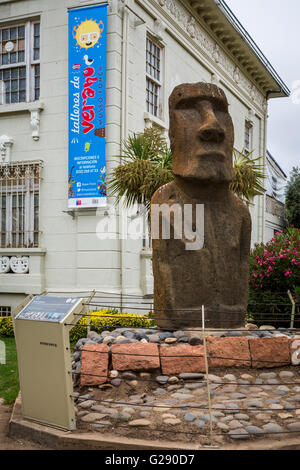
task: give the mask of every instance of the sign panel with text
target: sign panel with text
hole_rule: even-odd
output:
[[[97,207],[106,205],[106,86],[107,4],[71,10],[69,12],[69,126],[69,145],[68,204],[69,208],[78,208]]]

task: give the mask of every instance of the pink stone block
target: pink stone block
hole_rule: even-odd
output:
[[[204,350],[203,346],[178,345],[173,347],[163,348],[160,349],[160,353],[162,373],[166,375],[174,374],[178,374],[186,372],[199,373],[205,372]]]
[[[215,337],[207,337],[206,341],[209,368],[230,367],[251,367],[251,361],[248,338],[240,337],[229,337],[225,338]]]
[[[269,368],[280,367],[291,364],[290,349],[290,340],[286,337],[275,337],[273,338],[249,338],[249,344],[252,363],[252,367],[257,368]]]
[[[158,347],[156,344],[148,343],[135,343],[131,344],[116,344],[111,346],[112,358],[112,365],[114,370],[133,370],[139,371],[156,369],[160,367],[160,364]]]
[[[91,344],[85,345],[82,350],[81,361],[81,386],[93,386],[102,384],[107,381],[108,367],[108,346],[101,344]]]

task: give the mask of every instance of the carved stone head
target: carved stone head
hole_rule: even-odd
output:
[[[204,83],[182,84],[174,89],[169,99],[170,119],[170,129],[169,133],[173,158],[173,174],[183,178],[218,183],[229,183],[233,177],[233,170],[232,159],[234,140],[234,130],[232,120],[228,110],[228,102],[223,91],[215,85]]]

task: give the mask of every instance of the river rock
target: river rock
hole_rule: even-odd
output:
[[[82,417],[81,418],[82,422],[93,423],[102,419],[106,416],[106,414],[94,413],[89,413]]]
[[[260,435],[264,434],[264,431],[260,428],[256,426],[246,426],[245,429],[250,435]]]
[[[249,439],[250,435],[249,434],[245,429],[241,428],[239,429],[235,429],[228,432],[228,436],[232,439],[239,440],[245,440]]]
[[[282,433],[283,432],[283,428],[279,425],[275,423],[270,423],[263,425],[263,429],[265,433],[272,434]]]
[[[144,419],[137,419],[128,423],[129,426],[136,427],[144,427],[149,426],[151,425],[151,421]]]
[[[177,418],[169,418],[162,421],[164,422],[164,423],[168,425],[172,425],[173,426],[181,424],[181,420]]]

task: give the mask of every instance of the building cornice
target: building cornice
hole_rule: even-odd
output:
[[[247,44],[255,55],[267,70],[271,76],[277,84],[279,88],[278,90],[268,90],[270,98],[274,92],[278,97],[278,91],[281,92],[285,96],[290,96],[290,91],[287,86],[280,77],[276,71],[252,38],[228,6],[224,0],[214,0],[215,2],[221,9],[231,24],[242,38]]]
[[[190,38],[193,41],[213,60],[217,68],[219,68],[245,92],[250,99],[254,102],[265,112],[267,112],[267,98],[272,97],[272,91],[278,96],[288,96],[289,90],[285,87],[286,92],[279,85],[264,64],[259,60],[250,47],[237,32],[218,6],[219,0],[152,0],[163,12],[180,26]]]
[[[238,61],[239,65],[243,70],[257,85],[269,97],[284,97],[289,96],[290,92],[288,88],[251,37],[230,9],[224,0],[184,0],[183,3],[189,4],[195,11],[198,16],[202,19],[209,28],[214,37],[221,42],[231,56]]]

